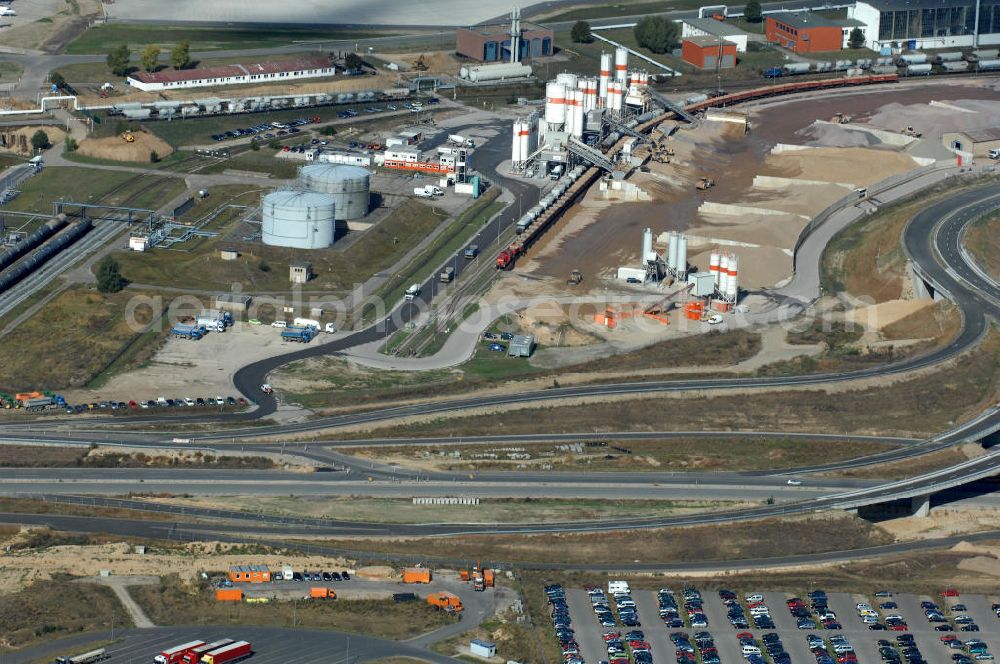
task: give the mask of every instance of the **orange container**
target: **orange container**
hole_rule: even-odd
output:
[[[26,402],[27,400],[37,398],[41,398],[45,396],[45,395],[37,391],[32,392],[18,393],[15,395],[15,399],[22,402]]]
[[[483,572],[483,576],[486,587],[495,587],[495,572],[491,569],[484,569]]]
[[[336,594],[334,590],[329,588],[321,587],[314,587],[310,589],[310,598],[325,598],[334,599],[336,598]]]
[[[731,312],[733,307],[732,303],[726,302],[719,300],[713,300],[713,308],[716,312],[727,313]]]
[[[215,597],[217,601],[243,601],[243,590],[236,588],[220,588],[216,590]]]
[[[470,574],[468,570],[461,570],[460,573],[460,579],[461,581],[468,582],[470,578]]]
[[[432,579],[432,574],[430,569],[422,568],[409,568],[404,569],[402,579],[404,583],[430,583]]]
[[[428,595],[427,601],[429,605],[450,611],[461,612],[464,608],[459,597],[450,592],[443,591],[434,593]]]

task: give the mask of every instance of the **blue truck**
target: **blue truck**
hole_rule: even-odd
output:
[[[282,340],[303,343],[309,343],[316,334],[316,330],[311,327],[299,327],[291,326],[283,329],[281,336]]]
[[[176,337],[194,340],[200,340],[207,332],[206,328],[202,326],[178,324],[171,329],[171,334]]]

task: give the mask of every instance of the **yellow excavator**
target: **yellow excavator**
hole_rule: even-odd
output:
[[[135,138],[134,134],[130,131],[126,131],[126,132],[122,134],[122,138],[125,142],[130,143],[135,142]]]

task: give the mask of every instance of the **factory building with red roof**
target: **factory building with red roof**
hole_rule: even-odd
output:
[[[310,78],[331,76],[335,75],[335,68],[328,58],[316,55],[284,60],[250,64],[233,64],[191,69],[173,70],[168,69],[155,72],[140,71],[127,76],[127,82],[130,86],[143,91],[150,92],[188,88],[246,84],[271,83]]]

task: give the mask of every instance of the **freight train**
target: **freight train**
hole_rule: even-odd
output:
[[[896,57],[885,56],[873,59],[839,60],[832,62],[795,62],[769,68],[763,71],[763,78],[777,78],[791,76],[837,72],[846,72],[848,76],[857,76],[867,71],[875,75],[896,74],[903,76],[920,76],[974,72],[1000,71],[1000,57],[980,57],[974,54],[964,56],[960,51],[953,53],[942,53],[932,56],[920,53],[906,54]]]
[[[0,274],[0,292],[4,292],[32,273],[64,249],[78,240],[91,230],[93,223],[88,219],[83,219],[75,222],[63,232],[19,262],[13,265],[7,270]],[[65,224],[65,216],[61,220]],[[49,224],[57,220],[53,219]]]
[[[33,233],[15,244],[9,249],[0,255],[0,271],[4,270],[16,261],[60,230],[68,223],[65,214],[61,214],[52,218]]]

